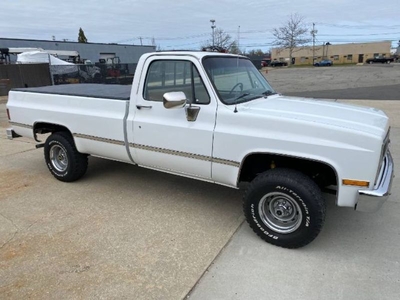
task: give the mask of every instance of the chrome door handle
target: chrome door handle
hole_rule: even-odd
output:
[[[138,105],[136,105],[137,109],[139,109],[139,110],[143,108],[144,109],[151,109],[152,107],[152,106]]]

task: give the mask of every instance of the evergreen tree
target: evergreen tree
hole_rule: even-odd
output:
[[[84,32],[81,27],[79,30],[78,38],[78,42],[81,43],[86,43],[88,42]]]

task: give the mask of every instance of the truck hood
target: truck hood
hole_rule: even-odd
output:
[[[330,126],[339,127],[362,132],[380,137],[384,136],[388,129],[389,123],[388,118],[385,113],[380,110],[374,108],[337,103],[333,101],[276,95],[272,95],[267,98],[261,98],[241,104],[239,110],[250,114],[274,116],[276,117],[322,124]]]

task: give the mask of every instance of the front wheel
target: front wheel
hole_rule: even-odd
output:
[[[257,176],[250,184],[245,194],[243,204],[244,212],[248,223],[255,233],[264,240],[269,243],[286,248],[298,248],[306,245],[315,239],[321,230],[324,224],[326,209],[325,203],[320,190],[316,183],[302,173],[294,170],[286,169],[272,169]]]
[[[61,181],[68,182],[76,181],[83,176],[86,172],[88,164],[88,160],[87,155],[78,152],[76,148],[73,140],[70,134],[66,132],[57,132],[49,136],[45,142],[44,151],[44,155],[47,167],[55,178]]]

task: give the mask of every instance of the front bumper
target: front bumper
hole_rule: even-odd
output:
[[[369,212],[374,212],[378,210],[389,197],[393,179],[394,175],[394,165],[392,157],[389,150],[386,152],[383,163],[381,167],[380,174],[376,184],[373,190],[359,190],[358,202],[355,207],[356,211]]]

